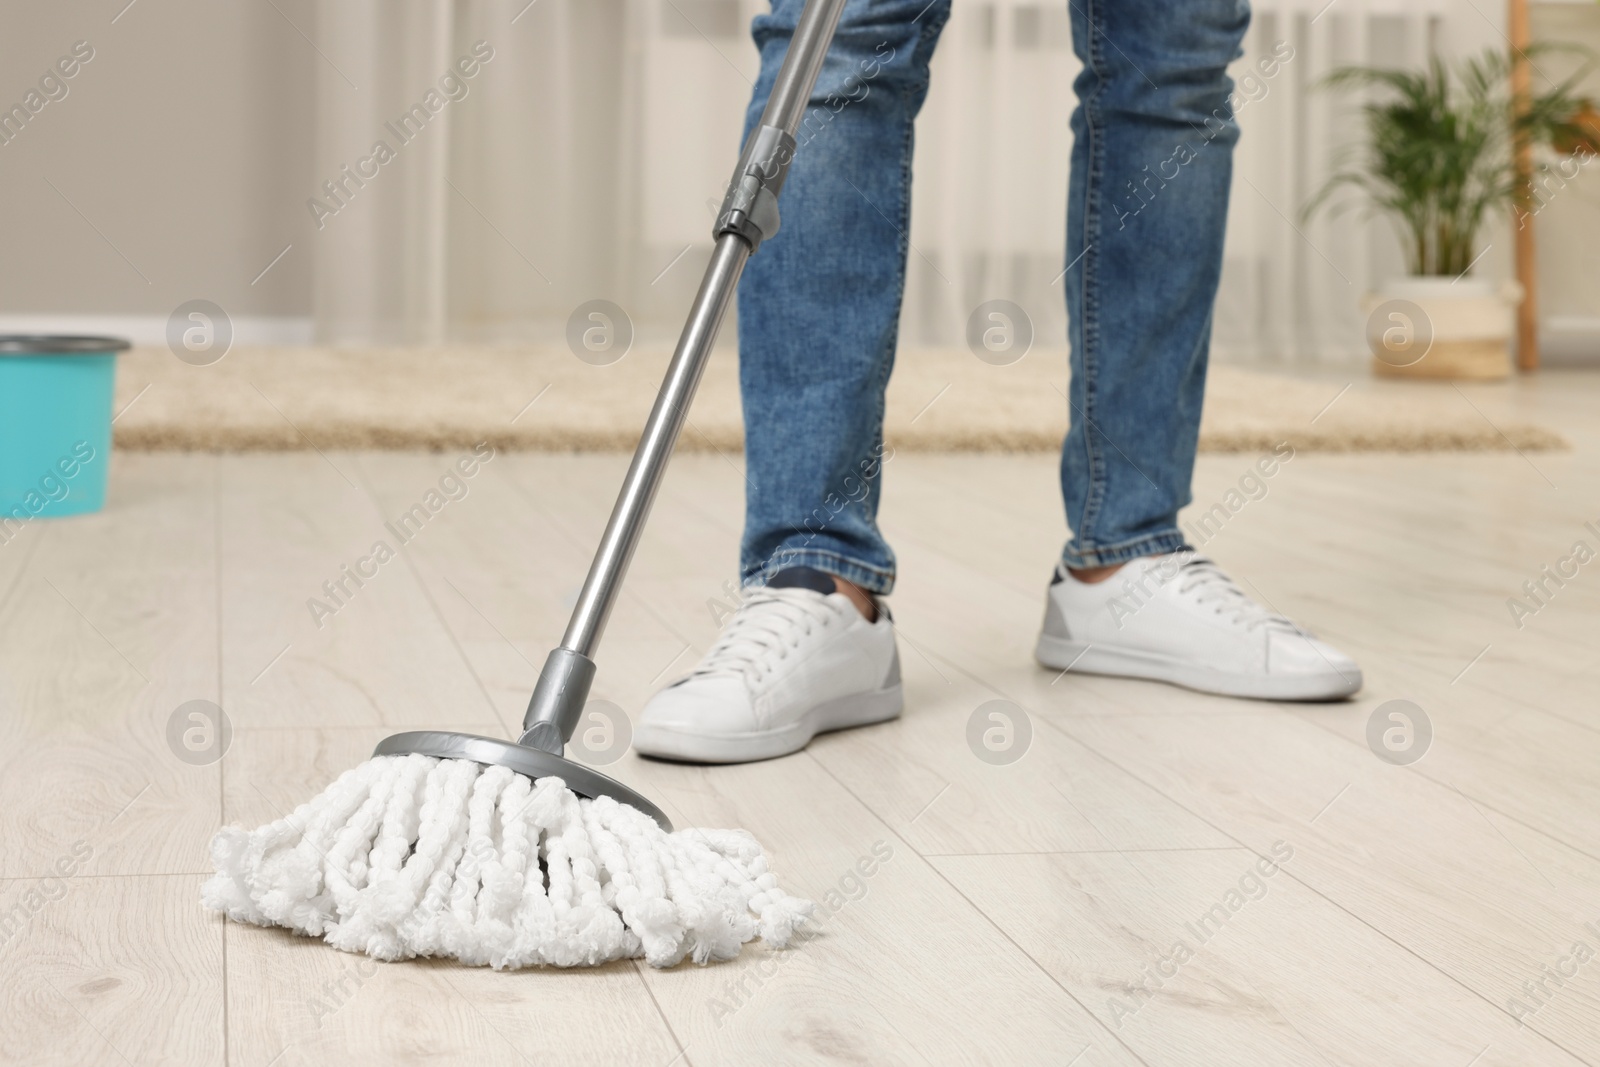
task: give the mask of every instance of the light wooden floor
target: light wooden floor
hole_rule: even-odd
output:
[[[1312,707],[1236,702],[1149,684],[1057,675],[1030,662],[1044,584],[1063,533],[1052,457],[895,457],[882,521],[902,554],[898,617],[909,705],[900,722],[820,739],[804,754],[755,766],[702,769],[624,759],[610,769],[660,801],[680,824],[741,825],[759,834],[791,888],[839,904],[803,949],[660,973],[627,963],[585,972],[496,973],[434,963],[373,966],[312,941],[221,922],[198,907],[208,837],[222,820],[258,825],[312,794],[394,728],[434,724],[510,734],[545,650],[556,641],[626,458],[502,455],[319,631],[304,604],[445,473],[454,456],[375,454],[241,456],[117,455],[111,504],[101,516],[36,525],[0,551],[0,907],[32,912],[0,949],[0,1061],[19,1064],[584,1064],[923,1063],[1513,1066],[1600,1063],[1600,956],[1576,963],[1574,942],[1600,954],[1600,562],[1591,563],[1519,631],[1505,600],[1600,527],[1600,377],[1549,375],[1533,383],[1463,389],[1489,420],[1514,414],[1562,429],[1578,446],[1565,455],[1298,456],[1205,547],[1264,597],[1357,656],[1369,681],[1352,703]],[[743,484],[738,457],[683,456],[672,471],[603,650],[597,693],[630,710],[701,651],[716,632],[708,605],[732,573]],[[1409,768],[1381,762],[1363,740],[1372,708],[1394,697],[1418,702],[1436,730],[1430,752]],[[236,730],[224,759],[192,767],[168,750],[168,716],[188,699],[219,700]],[[1024,759],[1004,767],[979,761],[964,740],[970,713],[997,697],[1025,707],[1033,735]],[[1208,507],[1247,471],[1254,456],[1208,456],[1201,460],[1194,496]],[[1190,927],[1242,883],[1263,888],[1202,945]],[[1127,993],[1180,940],[1194,952],[1151,996]],[[1248,877],[1274,847],[1292,853],[1272,879]],[[69,879],[47,880],[57,862],[88,854]],[[1519,1025],[1509,998],[1538,1007]],[[875,847],[889,858],[856,875]]]

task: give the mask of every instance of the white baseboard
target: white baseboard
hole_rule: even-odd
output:
[[[1579,366],[1600,367],[1600,316],[1557,315],[1546,318],[1541,327],[1539,344],[1542,363],[1560,366]]]
[[[121,337],[140,345],[165,345],[167,318],[153,315],[21,314],[0,313],[0,334],[88,334]],[[1541,326],[1540,343],[1542,361],[1551,365],[1600,367],[1600,316],[1556,315],[1546,318]],[[242,316],[233,319],[234,344],[268,346],[313,344],[316,340],[311,317],[267,316]],[[1268,362],[1253,354],[1226,351],[1226,345],[1213,345],[1213,353],[1220,362],[1255,363]],[[1364,355],[1341,355],[1307,362],[1306,366],[1333,366],[1364,361]]]
[[[137,345],[165,345],[167,317],[154,315],[0,314],[0,334],[73,334],[106,335],[124,338]],[[240,316],[232,319],[234,345],[309,345],[314,339],[313,323],[309,317]]]

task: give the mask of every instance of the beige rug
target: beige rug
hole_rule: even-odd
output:
[[[454,347],[442,349],[236,349],[213,366],[190,366],[162,348],[135,349],[124,355],[118,370],[116,444],[130,450],[456,449],[486,441],[501,449],[625,450],[633,447],[667,363],[666,350],[635,350],[612,366],[590,366],[564,350]],[[1316,382],[1217,365],[1212,369],[1200,440],[1203,452],[1256,452],[1286,441],[1310,451],[1544,450],[1568,447],[1559,434],[1526,423],[1489,419],[1450,385]],[[1010,367],[985,364],[964,351],[916,350],[901,353],[889,391],[886,437],[896,449],[965,451],[1054,451],[1068,423],[1065,353],[1037,350]],[[685,449],[737,451],[743,442],[735,354],[729,349],[714,355],[682,438]]]

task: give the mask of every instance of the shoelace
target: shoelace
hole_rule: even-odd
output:
[[[1180,595],[1193,595],[1197,604],[1213,606],[1216,613],[1244,626],[1247,631],[1268,627],[1295,633],[1304,632],[1289,619],[1261,605],[1246,593],[1219,567],[1210,559],[1196,558],[1184,564],[1180,572],[1178,591]]]
[[[757,677],[771,669],[775,659],[783,658],[817,627],[830,625],[838,616],[837,608],[811,590],[788,588],[777,589],[761,588],[747,596],[701,663],[687,677],[718,675]]]

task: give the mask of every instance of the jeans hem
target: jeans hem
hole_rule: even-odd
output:
[[[894,572],[832,551],[820,549],[788,549],[780,548],[758,572],[743,575],[743,584],[747,586],[761,584],[781,570],[794,567],[808,567],[825,572],[852,583],[873,594],[886,595],[892,591],[896,577]]]
[[[1172,553],[1189,547],[1182,532],[1176,529],[1140,537],[1136,540],[1112,545],[1091,545],[1076,549],[1070,544],[1063,550],[1062,563],[1070,569],[1082,569],[1120,564],[1142,557]]]

